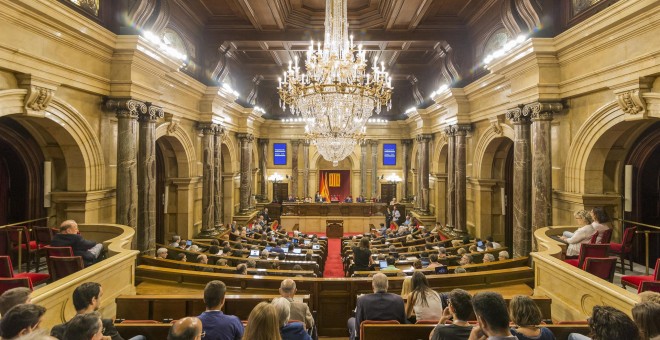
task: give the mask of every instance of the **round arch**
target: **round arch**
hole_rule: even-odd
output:
[[[448,142],[446,138],[437,138],[438,140],[433,148],[433,152],[431,160],[431,172],[436,174],[441,173],[447,173]]]
[[[234,139],[226,137],[222,141],[223,149],[223,155],[224,159],[223,172],[229,172],[233,174],[237,174],[240,170],[240,160],[238,156],[238,148]],[[229,163],[230,167],[228,170],[226,167]],[[227,154],[229,157],[229,161],[226,160]]]
[[[25,115],[24,101],[28,90],[20,89],[0,90],[0,116],[11,116],[32,132],[38,131],[44,136],[34,135],[35,139],[40,143],[42,148],[46,148],[46,144],[42,144],[46,135],[58,144],[66,164],[66,191],[91,191],[105,189],[105,164],[100,142],[92,128],[77,110],[59,98],[54,97],[45,111],[43,117]]]
[[[323,158],[322,157],[318,150],[314,150],[314,154],[313,152],[311,159],[310,157],[310,170],[319,170],[318,166],[319,162],[319,160]],[[354,150],[346,159],[348,159],[350,163],[350,170],[354,170],[355,168],[355,164],[359,164],[359,160],[358,156]]]
[[[188,178],[193,176],[194,172],[194,165],[196,160],[193,142],[184,130],[180,128],[173,129],[169,129],[170,123],[162,123],[156,128],[155,137],[156,141],[162,137],[166,137],[176,157],[178,177],[183,178]]]
[[[500,147],[502,142],[507,139],[512,142],[514,138],[514,131],[509,125],[501,124],[501,134],[492,126],[487,129],[476,144],[473,162],[473,173],[476,178],[493,178],[493,162],[496,156],[496,152]]]

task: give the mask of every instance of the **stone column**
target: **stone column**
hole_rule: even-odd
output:
[[[202,233],[206,234],[214,229],[215,223],[215,217],[214,219],[215,209],[214,201],[215,195],[215,170],[215,136],[217,129],[217,125],[210,123],[199,123],[198,128],[202,134],[201,146],[202,148],[202,165],[203,169],[202,178]]]
[[[420,193],[421,197],[420,202],[420,211],[424,213],[429,213],[429,204],[430,200],[429,193],[430,185],[429,181],[430,169],[430,146],[429,144],[433,137],[431,134],[423,134],[417,136],[417,140],[420,144],[420,169],[419,173],[420,183]]]
[[[523,109],[531,118],[532,123],[531,128],[532,149],[535,151],[532,154],[532,233],[536,230],[540,228],[552,225],[552,169],[551,164],[552,160],[551,155],[551,122],[553,118],[553,113],[561,110],[563,106],[561,103],[542,103],[537,102],[526,105]]]
[[[155,172],[156,154],[155,131],[155,123],[157,119],[164,117],[163,108],[149,104],[147,112],[139,115],[139,139],[138,162],[137,172],[138,178],[138,208],[137,241],[137,249],[144,254],[155,255],[156,241],[156,176]]]
[[[310,196],[309,191],[309,172],[310,166],[309,151],[310,141],[306,140],[302,142],[303,168],[303,194],[302,192],[303,199]]]
[[[454,160],[455,156],[455,133],[453,127],[449,126],[445,128],[444,132],[447,137],[448,148],[447,169],[447,195],[446,199],[447,203],[446,209],[447,215],[447,220],[445,223],[449,226],[448,230],[452,230],[456,227],[455,218],[456,203],[455,196],[455,164]]]
[[[360,144],[361,151],[360,168],[360,176],[361,180],[360,185],[360,193],[363,197],[367,197],[367,147],[368,145],[366,141],[362,141]]]
[[[239,133],[237,136],[240,142],[241,153],[240,164],[240,190],[239,205],[241,213],[247,213],[250,209],[251,179],[250,162],[251,164],[251,144],[254,138],[253,134]]]
[[[418,150],[416,156],[416,168],[417,170],[415,174],[416,178],[415,177],[416,183],[416,191],[415,196],[416,198],[414,208],[417,210],[421,210],[422,204],[422,192],[421,173],[421,169],[422,165],[421,164],[422,154],[421,147],[421,143],[418,142]]]
[[[412,139],[401,139],[402,149],[402,196],[400,201],[406,201],[408,194],[408,174],[410,170],[409,164],[410,162],[410,154],[412,143]]]
[[[223,180],[222,144],[226,132],[223,127],[218,126],[214,138],[214,222],[214,227],[218,228],[223,223],[224,219]]]
[[[466,177],[466,138],[467,132],[471,130],[471,125],[455,125],[453,129],[455,133],[455,143],[454,147],[455,151],[455,160],[454,164],[455,172],[454,180],[455,192],[455,202],[456,208],[454,214],[454,219],[456,224],[454,228],[454,232],[459,235],[463,235],[467,234],[466,215],[467,206],[466,193],[466,188],[467,184]]]
[[[148,110],[146,105],[142,102],[130,99],[124,100],[109,100],[106,104],[106,109],[115,110],[118,121],[117,146],[117,167],[116,190],[116,223],[136,228],[138,219],[137,212],[138,198],[137,175],[137,145],[136,145],[138,133],[137,120],[139,114],[146,114]],[[137,238],[133,238],[133,249],[137,249]]]
[[[301,140],[291,140],[291,146],[292,172],[290,178],[291,190],[291,194],[294,198],[298,197],[298,157],[299,153],[298,151]]]
[[[506,116],[513,123],[514,129],[514,162],[513,187],[513,255],[517,257],[522,256],[528,256],[531,249],[532,242],[531,225],[531,159],[530,136],[530,121],[529,112],[526,114],[522,107],[516,107],[507,111]]]
[[[261,178],[260,189],[260,193],[264,201],[268,201],[268,197],[267,190],[268,192],[267,167],[267,160],[269,140],[262,138],[258,138],[259,150],[259,157]]]
[[[372,197],[378,197],[378,176],[377,172],[378,162],[378,140],[370,140],[369,143],[371,145],[372,165]]]

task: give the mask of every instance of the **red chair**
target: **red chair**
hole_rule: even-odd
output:
[[[593,234],[590,240],[589,244],[596,244],[597,238],[599,234],[598,232],[597,232]]]
[[[33,229],[35,236],[35,241],[36,241],[39,248],[41,249],[47,246],[51,243],[53,236],[53,231],[51,228],[47,227],[33,227]]]
[[[633,268],[633,263],[631,257],[634,237],[637,227],[633,226],[625,229],[623,237],[621,243],[610,243],[610,253],[617,254],[620,256],[621,262],[621,273],[625,276],[625,257],[628,257],[630,269],[632,272]]]
[[[611,228],[601,232],[601,239],[599,243],[600,244],[606,244],[610,243],[612,233],[612,229]]]
[[[84,268],[84,264],[81,256],[64,257],[54,256],[50,256],[49,259],[51,267],[49,268],[50,276],[52,277],[52,281],[55,281],[74,273],[83,269]]]
[[[396,320],[387,320],[383,321],[369,320],[365,320],[361,322],[360,329],[360,339],[364,339],[364,325],[367,324],[399,324],[401,323]]]
[[[4,255],[9,256],[10,254],[9,238],[8,231],[5,229],[0,229],[0,255]]]
[[[646,291],[651,291],[655,292],[660,293],[660,281],[645,281],[641,283],[638,293],[640,293]]]
[[[588,272],[611,283],[613,282],[614,273],[616,265],[618,260],[616,257],[598,258],[586,257],[583,269]]]
[[[20,247],[23,254],[27,255],[26,258],[27,270],[29,273],[31,268],[30,265],[30,261],[36,261],[36,272],[40,271],[39,270],[39,258],[38,247],[36,241],[32,240],[30,232],[26,226],[12,226],[7,228],[9,236],[10,248],[13,253],[17,254],[19,250],[18,247],[19,231],[21,234],[21,243]]]
[[[581,244],[580,253],[578,259],[568,259],[563,261],[579,268],[583,268],[584,263],[584,259],[588,257],[597,258],[604,258],[608,256],[609,244]]]
[[[53,272],[52,264],[50,259],[54,256],[63,257],[74,257],[73,251],[71,247],[57,247],[47,246],[43,248],[46,252],[47,268],[49,273]],[[51,277],[50,283],[56,279]]]
[[[156,320],[124,320],[120,323],[123,324],[161,324],[161,322]],[[175,321],[177,320],[173,320],[173,322]]]
[[[0,277],[7,278],[26,278],[30,279],[32,286],[38,285],[45,282],[49,280],[50,276],[48,274],[38,273],[30,273],[32,272],[14,274],[12,265],[11,260],[8,256],[0,256]]]
[[[30,280],[29,279],[24,277],[25,278],[0,278],[0,294],[1,294],[10,289],[21,287],[30,288],[28,289],[33,290],[33,287]]]
[[[621,282],[623,287],[629,286],[637,288],[639,292],[640,291],[642,283],[648,281],[660,281],[660,258],[658,258],[655,265],[654,273],[651,275],[636,275],[638,276],[630,275],[621,277]]]

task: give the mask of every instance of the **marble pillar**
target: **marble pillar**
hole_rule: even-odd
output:
[[[117,143],[117,167],[116,190],[116,223],[136,228],[138,219],[137,210],[138,201],[137,170],[137,140],[138,132],[137,121],[138,115],[146,114],[148,110],[145,103],[133,99],[119,100],[110,99],[106,103],[106,108],[115,111],[118,120]],[[137,238],[133,238],[133,249],[137,249]]]
[[[377,140],[370,140],[369,143],[371,147],[372,165],[372,190],[371,197],[378,197],[378,179],[379,177],[377,172],[378,164],[378,144],[379,144]]]
[[[223,173],[222,150],[222,143],[226,132],[224,128],[218,126],[215,133],[214,140],[214,226],[217,230],[223,223],[224,219],[223,190]]]
[[[303,171],[302,188],[303,192],[302,195],[303,199],[309,197],[310,197],[309,188],[309,172],[310,166],[309,151],[310,141],[306,140],[302,142],[303,167]]]
[[[298,198],[298,160],[300,140],[291,140],[291,154],[292,164],[290,180],[291,188],[291,194],[294,198]]]
[[[412,143],[412,139],[401,139],[402,149],[402,192],[400,201],[407,201],[408,196],[408,177],[410,169],[410,154]]]
[[[155,124],[157,119],[164,117],[164,113],[162,108],[154,105],[149,105],[146,113],[140,114],[138,118],[139,124],[139,136],[138,165],[137,169],[138,181],[138,212],[137,237],[137,248],[141,253],[149,255],[155,255],[156,241],[156,157]]]
[[[363,197],[367,197],[367,147],[368,145],[366,141],[362,141],[360,144],[361,151],[360,166],[360,180],[361,178],[360,187],[360,193]]]
[[[453,215],[455,223],[454,232],[458,235],[463,235],[467,234],[467,223],[466,219],[467,203],[466,194],[467,190],[466,163],[466,135],[471,129],[471,125],[455,125],[453,128],[455,135],[454,139],[455,139],[454,151],[455,155],[454,168],[455,174],[454,178],[455,196],[455,211]]]
[[[414,208],[417,210],[421,210],[422,204],[422,194],[421,171],[421,161],[422,157],[421,146],[418,142],[418,150],[416,156],[416,170],[415,174],[416,188],[415,198],[416,196]]]
[[[240,185],[239,208],[241,213],[246,213],[250,210],[251,180],[251,144],[254,138],[253,134],[239,133],[237,136],[240,142],[241,155],[240,156]]]
[[[522,107],[517,107],[508,110],[506,114],[507,119],[513,123],[514,129],[514,157],[513,190],[513,254],[515,257],[528,256],[532,248],[531,216],[531,157],[530,134],[530,121],[529,112],[525,112]]]
[[[446,208],[447,216],[447,220],[445,223],[447,229],[452,231],[456,225],[455,220],[456,201],[455,198],[455,161],[454,163],[455,155],[455,133],[452,125],[445,128],[444,132],[447,138],[448,149],[447,168],[447,193],[446,200],[447,204]]]
[[[210,123],[199,123],[198,128],[202,134],[201,146],[202,148],[202,166],[203,170],[202,177],[202,233],[208,233],[215,228],[215,207],[214,203],[215,195],[215,151],[215,136],[217,129],[217,125]]]
[[[260,194],[263,201],[268,201],[268,195],[267,190],[268,192],[267,166],[267,162],[269,139],[259,138],[258,141],[259,149],[259,153],[260,175],[261,179],[260,184]]]
[[[552,192],[551,123],[553,117],[553,113],[560,111],[564,106],[560,103],[544,103],[537,102],[527,105],[523,109],[531,118],[531,146],[533,151],[532,156],[532,233],[536,230],[540,228],[552,225]]]
[[[430,184],[429,180],[430,172],[430,142],[434,136],[430,134],[417,135],[417,140],[420,145],[420,168],[419,172],[420,184],[420,194],[421,196],[419,209],[422,213],[427,214],[430,212],[429,206],[430,200]]]

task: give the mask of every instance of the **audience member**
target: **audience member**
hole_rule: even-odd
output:
[[[460,289],[454,289],[449,293],[448,300],[448,306],[443,310],[443,314],[434,330],[431,333],[430,340],[464,340],[469,338],[472,328],[468,321],[473,312],[472,302],[471,301],[472,297],[467,291]],[[453,322],[448,325],[446,323],[449,319]]]
[[[56,340],[56,338],[50,336],[47,329],[39,329],[29,333],[15,338],[15,340]]]
[[[353,267],[353,271],[366,271],[370,270],[373,263],[372,253],[370,249],[370,242],[369,238],[363,237],[360,241],[359,247],[352,247],[354,264]]]
[[[581,340],[585,339],[600,340],[609,340],[616,339],[635,340],[639,340],[639,331],[634,321],[626,314],[610,306],[597,306],[593,306],[592,315],[588,320],[590,330],[591,338],[577,333],[571,333],[568,338],[570,340]]]
[[[459,262],[459,265],[463,266],[468,265],[473,263],[473,258],[472,256],[468,254],[464,254],[461,258]]]
[[[227,259],[219,259],[216,261],[216,265],[221,266],[227,266],[227,261],[228,263]]]
[[[495,260],[494,255],[490,253],[485,253],[483,257],[483,263],[487,263],[494,262]]]
[[[73,292],[72,301],[78,315],[91,313],[99,310],[101,303],[101,299],[103,295],[103,288],[99,283],[93,282],[86,282],[77,287]],[[118,332],[113,323],[112,319],[101,319],[103,328],[102,335],[110,338],[113,340],[121,340],[123,339]],[[66,323],[54,326],[51,330],[51,336],[55,337],[61,340],[67,339],[65,336],[65,331],[68,326],[68,322]],[[145,339],[141,337],[135,337],[131,340]]]
[[[173,235],[169,245],[171,247],[178,248],[181,240],[181,237],[178,235]]]
[[[244,329],[242,323],[236,316],[226,315],[221,311],[221,309],[225,301],[226,286],[223,282],[216,280],[208,282],[204,290],[204,302],[206,306],[206,311],[201,314],[198,318],[202,321],[203,331],[207,339],[222,340],[240,340],[243,336]],[[250,336],[245,339],[252,339]]]
[[[186,317],[181,319],[174,322],[170,328],[168,335],[167,340],[202,340],[203,327],[200,319],[196,317]]]
[[[457,274],[467,273],[467,270],[465,268],[461,267],[457,267],[454,269],[454,273]]]
[[[156,252],[156,257],[159,258],[163,259],[167,259],[168,255],[168,250],[165,248],[158,248]]]
[[[3,315],[0,321],[0,335],[3,340],[7,340],[14,339],[39,329],[42,318],[46,311],[46,308],[38,305],[30,304],[19,304],[8,310],[6,314]]]
[[[245,275],[247,275],[247,268],[248,268],[246,264],[244,263],[240,263],[242,264],[237,265],[235,270],[236,274]]]
[[[29,304],[31,301],[31,289],[24,287],[16,287],[18,288],[13,288],[6,291],[0,295],[0,316],[4,316],[8,310],[17,305],[22,304]]]
[[[358,298],[357,303],[355,318],[349,318],[348,325],[351,340],[359,338],[359,327],[364,320],[396,320],[402,323],[406,322],[404,302],[401,296],[389,293],[387,293],[388,285],[388,277],[382,273],[378,273],[373,276],[372,281],[373,294],[364,295]]]
[[[490,237],[487,237],[487,241],[493,244],[493,249],[496,249],[501,248],[501,244],[494,241],[493,237],[492,236],[488,236]]]
[[[71,247],[75,256],[81,256],[86,266],[88,266],[98,261],[103,250],[103,245],[90,240],[85,240],[79,233],[78,224],[73,220],[66,220],[60,224],[60,232],[53,236],[50,246],[57,247]]]
[[[660,293],[651,291],[647,291],[639,293],[640,301],[641,302],[651,302],[660,303]]]
[[[277,312],[274,306],[266,302],[262,302],[253,308],[248,318],[248,325],[244,339],[249,340],[282,340],[280,332],[280,324]]]
[[[182,262],[187,262],[187,257],[185,253],[180,253],[178,254],[177,255],[177,259]]]
[[[639,302],[632,309],[632,313],[633,319],[639,329],[640,339],[647,340],[660,339],[660,304],[653,302]]]
[[[427,269],[432,269],[436,267],[441,266],[442,264],[438,262],[438,255],[436,254],[431,254],[429,258],[429,264],[427,267]]]
[[[611,219],[606,212],[602,207],[596,207],[591,210],[590,215],[593,221],[592,224],[593,227],[598,234],[596,241],[597,244],[601,243],[603,234],[604,231],[612,229]]]
[[[100,314],[97,312],[90,312],[92,313],[78,314],[75,316],[68,322],[62,339],[71,340],[104,340],[103,329],[104,329]]]
[[[581,244],[588,243],[590,242],[591,238],[596,231],[593,226],[590,214],[585,210],[579,210],[574,215],[575,218],[580,227],[574,232],[565,231],[560,238],[568,243],[566,254],[568,256],[578,256],[581,248]]]
[[[204,265],[208,264],[208,259],[207,255],[203,254],[199,254],[196,259],[196,263],[200,264],[204,264]],[[196,269],[196,270],[204,272],[213,272],[213,268],[201,266],[197,266]]]
[[[438,293],[431,289],[425,276],[422,272],[415,272],[412,276],[412,292],[407,296],[406,305],[406,316],[410,321],[414,323],[414,320],[439,320],[443,311],[442,301]]]
[[[539,308],[531,297],[522,295],[517,295],[512,298],[509,304],[509,313],[511,320],[516,326],[509,331],[520,340],[554,340],[555,338],[552,332],[547,328],[538,326],[542,323],[542,315]]]
[[[291,303],[284,297],[274,298],[272,304],[276,309],[278,316],[279,324],[282,340],[311,340],[311,338],[305,329],[305,325],[301,322],[293,322],[289,323],[290,319],[290,307]]]
[[[511,334],[509,327],[509,318],[506,303],[499,293],[491,292],[479,292],[472,299],[472,304],[478,323],[472,330],[469,339],[510,340],[517,340],[517,338]]]
[[[498,258],[500,261],[509,259],[510,257],[508,251],[502,250],[504,251],[500,251],[498,255]]]
[[[281,296],[286,299],[290,302],[290,310],[291,318],[294,320],[304,321],[306,329],[311,329],[314,325],[314,320],[310,310],[307,304],[302,302],[298,302],[294,300],[295,295],[297,291],[296,284],[294,280],[288,279],[284,279],[281,283],[279,290]]]
[[[395,266],[396,260],[394,257],[390,256],[388,256],[386,260],[387,263],[387,267],[383,268],[382,270],[396,271],[400,271],[400,269]]]

